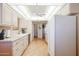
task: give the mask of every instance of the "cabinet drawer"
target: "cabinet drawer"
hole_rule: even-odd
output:
[[[28,44],[27,37],[23,37],[19,39],[13,43],[13,55],[19,56],[20,55],[21,55],[27,46]]]
[[[13,49],[13,55],[17,56],[21,55],[19,53],[20,49],[21,48],[17,47]]]
[[[23,42],[23,39],[19,39],[13,42],[14,47],[15,46],[18,45]]]
[[[18,45],[20,42],[19,38],[18,40],[14,41],[13,44],[14,45]]]
[[[21,55],[23,53],[20,51],[23,51],[23,46],[21,45],[19,45],[13,48],[13,55]]]
[[[23,53],[20,51],[24,50],[24,42],[22,41],[18,41],[18,43],[16,42],[13,46],[13,55],[21,55]],[[16,45],[16,43],[17,43],[17,44]]]

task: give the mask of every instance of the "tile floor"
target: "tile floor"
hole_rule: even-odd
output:
[[[48,46],[44,40],[40,39],[33,39],[33,40],[29,45],[27,49],[25,51],[23,55],[24,56],[48,56],[49,55],[48,52]]]

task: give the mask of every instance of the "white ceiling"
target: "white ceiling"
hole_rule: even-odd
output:
[[[24,5],[23,4],[8,4],[11,5],[13,8],[17,10],[17,12],[20,12],[24,17],[27,18],[27,17],[33,20],[35,20],[36,19],[37,20],[37,19],[41,19],[41,20],[46,19],[47,20],[47,18],[51,15],[55,14],[64,4],[60,4],[59,2],[57,5],[56,3],[50,5],[44,5],[42,4],[42,5],[36,4],[36,5],[25,5],[25,4]],[[28,16],[26,17],[26,16]]]
[[[28,6],[25,6],[26,8],[28,8],[26,9],[29,12],[30,16],[33,16],[34,17],[36,16],[36,17],[42,17],[46,15],[47,12],[47,10],[49,6],[46,6],[46,5],[28,5]],[[28,9],[28,10],[27,9]]]

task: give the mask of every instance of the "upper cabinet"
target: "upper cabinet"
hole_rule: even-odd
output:
[[[71,4],[67,4],[62,7],[56,14],[57,15],[73,15],[79,13],[79,3],[69,3]]]
[[[4,25],[17,27],[17,21],[18,23],[17,18],[18,14],[17,16],[18,13],[12,8],[7,4],[4,4],[0,3],[0,25],[2,25],[6,26]]]
[[[2,21],[2,5],[0,3],[0,25]]]
[[[28,24],[27,20],[23,19],[24,18],[19,18],[19,22],[20,28],[27,28],[27,22]]]
[[[7,4],[2,4],[2,24],[9,25],[11,25],[12,16],[11,9]]]
[[[12,15],[11,23],[14,27],[18,27],[18,15],[16,11],[12,9],[12,13],[11,17]]]
[[[70,9],[71,13],[69,14],[78,14],[79,12],[79,3],[71,3],[70,5]]]

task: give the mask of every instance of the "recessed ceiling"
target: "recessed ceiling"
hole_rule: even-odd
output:
[[[47,12],[47,10],[49,6],[43,5],[29,5],[25,7],[29,10],[26,10],[30,12],[28,13],[32,16],[35,16],[40,17],[45,16]]]
[[[15,4],[8,4],[14,7],[13,8],[18,10],[24,17],[25,15],[25,18],[29,17],[31,19],[44,19],[48,18],[52,13],[52,15],[56,13],[64,4],[59,4],[55,3],[57,4],[47,5],[26,5],[20,4],[22,5],[18,4],[17,5]]]

